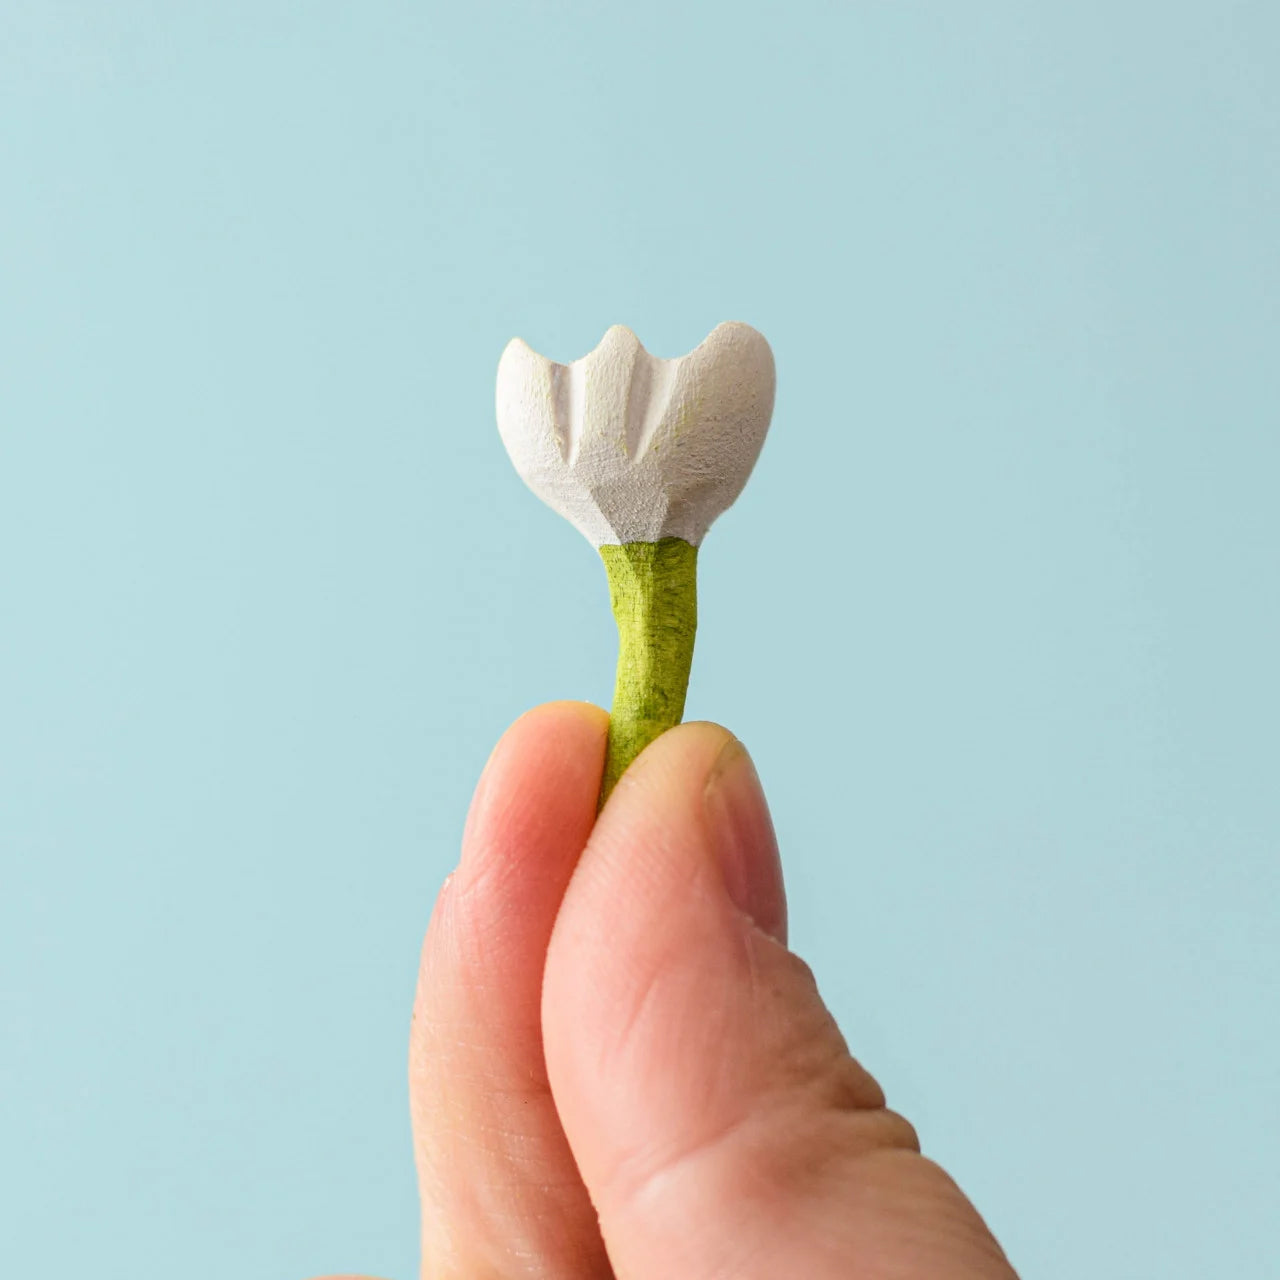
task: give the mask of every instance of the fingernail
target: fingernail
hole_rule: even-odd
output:
[[[786,944],[786,904],[780,859],[772,822],[759,780],[747,749],[735,738],[725,745],[710,772],[703,800],[728,893],[736,906],[767,934]]]

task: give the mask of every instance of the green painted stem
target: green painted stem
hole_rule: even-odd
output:
[[[636,542],[599,548],[608,574],[611,603],[619,635],[619,655],[600,800],[601,807],[626,768],[647,745],[682,719],[692,659],[696,626],[696,547],[679,538],[664,538],[656,542]]]

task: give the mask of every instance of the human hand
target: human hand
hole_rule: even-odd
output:
[[[478,787],[464,833],[461,862],[440,892],[425,942],[411,1034],[411,1109],[421,1193],[423,1280],[593,1280],[615,1276],[634,1280],[1009,1280],[1015,1274],[975,1209],[941,1168],[921,1156],[912,1125],[885,1107],[882,1090],[850,1054],[805,965],[786,949],[785,896],[772,825],[748,755],[727,731],[709,724],[685,724],[662,736],[630,768],[596,821],[607,717],[594,706],[558,702],[527,713],[499,741]]]

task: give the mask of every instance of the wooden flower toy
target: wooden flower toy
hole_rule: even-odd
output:
[[[545,359],[518,338],[510,341],[499,362],[496,402],[499,431],[518,473],[535,494],[575,525],[598,549],[605,565],[620,644],[601,805],[627,766],[649,742],[682,719],[696,631],[696,552],[713,520],[740,494],[759,454],[771,418],[775,385],[774,357],[763,335],[743,323],[724,323],[686,356],[669,360],[651,356],[627,327],[612,326],[593,352],[565,366]]]

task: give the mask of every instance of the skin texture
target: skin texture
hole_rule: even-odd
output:
[[[888,1108],[878,1085],[849,1052],[805,965],[788,950],[780,863],[764,798],[745,749],[726,730],[705,723],[676,727],[645,749],[595,821],[608,719],[595,707],[559,702],[530,711],[509,730],[493,753],[473,800],[458,868],[442,888],[426,937],[411,1033],[411,1102],[422,1205],[422,1280],[670,1280],[752,1280],[803,1275],[808,1280],[1009,1280],[1015,1274],[972,1204],[939,1167],[920,1155],[913,1127]]]

